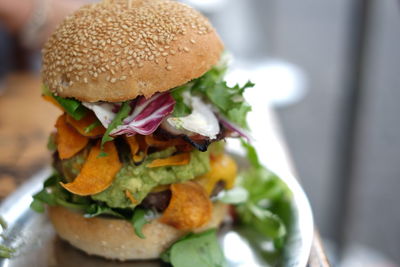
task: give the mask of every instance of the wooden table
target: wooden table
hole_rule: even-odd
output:
[[[23,182],[46,164],[50,163],[50,155],[46,148],[47,140],[49,133],[53,130],[55,121],[60,112],[50,104],[46,102],[41,98],[39,78],[32,75],[24,74],[12,74],[5,79],[0,85],[0,199],[5,197],[11,193]]]
[[[46,147],[48,137],[50,132],[54,130],[54,124],[57,117],[62,113],[50,103],[44,101],[41,97],[40,81],[38,77],[30,74],[22,73],[9,75],[0,85],[0,200],[12,193],[19,185],[44,166],[50,164],[50,154]],[[310,257],[309,266],[314,267],[322,267],[329,266],[318,233],[316,232]]]

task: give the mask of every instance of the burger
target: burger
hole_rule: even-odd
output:
[[[186,5],[171,0],[110,0],[86,5],[65,19],[45,44],[42,69],[43,97],[61,110],[62,114],[55,123],[55,131],[50,135],[48,148],[53,151],[54,174],[45,181],[43,190],[35,195],[31,207],[38,211],[44,211],[46,204],[50,220],[59,236],[74,246],[90,254],[118,260],[149,259],[157,258],[179,240],[210,233],[221,224],[228,210],[227,205],[218,200],[219,192],[232,190],[237,174],[237,166],[233,158],[224,152],[225,139],[229,137],[245,137],[246,115],[250,108],[243,98],[243,91],[252,84],[229,87],[224,80],[223,45],[215,30],[204,16]]]

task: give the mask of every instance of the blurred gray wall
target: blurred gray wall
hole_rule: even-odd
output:
[[[400,6],[398,1],[382,0],[373,2],[373,8],[370,32],[367,47],[366,77],[364,81],[365,96],[363,102],[357,156],[355,179],[356,185],[353,197],[351,223],[348,232],[349,240],[360,242],[378,250],[384,251],[400,264],[400,130]]]
[[[281,57],[303,68],[308,76],[309,84],[309,91],[304,100],[295,105],[279,109],[278,113],[300,177],[311,201],[315,215],[316,222],[323,235],[333,238],[336,233],[333,232],[335,221],[331,212],[335,205],[336,192],[332,192],[336,180],[334,175],[338,117],[340,113],[341,101],[343,96],[342,91],[344,75],[343,70],[347,62],[346,57],[347,39],[349,18],[348,1],[344,0],[330,1],[307,0],[301,1],[280,0],[276,1],[274,33],[270,40],[273,44],[272,56]]]
[[[337,225],[342,216],[334,213],[338,208],[339,201],[343,196],[337,186],[338,146],[340,146],[341,123],[345,115],[342,109],[348,95],[346,91],[347,80],[353,70],[349,69],[349,49],[350,35],[354,22],[351,11],[354,1],[340,0],[332,1],[310,0],[297,1],[287,0],[228,0],[223,8],[209,14],[225,42],[227,47],[236,57],[255,58],[281,58],[297,65],[305,71],[308,77],[308,93],[302,101],[290,106],[282,107],[277,110],[285,135],[301,180],[311,201],[315,215],[316,224],[323,236],[335,241],[338,237]],[[396,262],[400,262],[400,153],[400,31],[399,1],[394,0],[372,0],[369,25],[367,33],[364,80],[362,82],[362,90],[360,120],[356,133],[356,158],[354,167],[353,186],[348,204],[351,212],[346,224],[345,234],[349,243],[360,243],[382,252]]]
[[[344,89],[348,60],[347,46],[349,29],[352,25],[349,11],[350,1],[320,1],[316,0],[298,1],[276,0],[275,18],[275,31],[272,37],[273,46],[273,55],[282,57],[297,64],[305,69],[309,76],[311,90],[303,102],[278,110],[287,140],[300,175],[313,206],[317,225],[324,236],[334,240],[337,234],[334,230],[337,219],[332,217],[332,212],[342,193],[335,191],[335,164],[338,128],[342,113],[340,109],[345,94]],[[354,180],[349,204],[351,211],[346,230],[348,243],[359,243],[380,251],[396,262],[400,263],[400,128],[400,27],[399,2],[394,0],[373,1],[366,46],[365,69],[362,91],[360,121],[358,130]]]

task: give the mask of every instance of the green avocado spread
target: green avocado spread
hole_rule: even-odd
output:
[[[175,152],[175,148],[172,147],[162,151],[150,154],[143,163],[138,166],[131,164],[124,164],[118,173],[112,185],[104,191],[100,193],[90,196],[95,200],[105,202],[110,208],[133,208],[137,205],[150,193],[152,189],[160,185],[164,185],[186,181],[201,175],[209,171],[210,166],[209,161],[209,152],[202,152],[195,150],[191,152],[190,164],[178,166],[168,166],[162,167],[148,168],[145,166],[155,159],[169,157]],[[126,195],[126,190],[128,190],[135,199],[138,202],[134,205]]]

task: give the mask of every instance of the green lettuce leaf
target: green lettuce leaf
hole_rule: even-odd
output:
[[[47,86],[43,85],[42,86],[42,94],[45,95],[53,97],[63,108],[66,112],[76,120],[79,120],[83,118],[88,110],[82,105],[80,101],[74,99],[68,98],[63,98],[59,96],[57,96],[49,90]]]
[[[124,219],[125,217],[121,214],[115,211],[109,207],[105,205],[101,205],[97,203],[94,203],[89,205],[85,208],[85,212],[84,217],[86,218],[90,218],[95,217],[101,215],[109,215],[118,218]]]
[[[7,222],[5,221],[3,217],[0,216],[0,225],[3,230],[6,230],[8,226]]]
[[[16,251],[15,249],[7,247],[8,246],[0,245],[0,258],[11,258]]]
[[[226,66],[217,66],[219,67],[214,67],[202,76],[184,85],[174,89],[172,93],[176,103],[173,115],[177,117],[184,116],[190,114],[190,109],[184,102],[183,97],[183,93],[189,91],[195,95],[200,95],[205,98],[215,106],[222,115],[232,122],[243,128],[248,128],[246,118],[248,113],[251,109],[250,105],[243,99],[243,94],[246,89],[254,86],[254,83],[248,82],[243,86],[236,85],[230,88],[223,79],[226,70]]]
[[[250,105],[243,99],[243,94],[246,89],[254,86],[254,84],[249,81],[243,86],[236,85],[230,88],[223,79],[226,70],[226,66],[221,66],[219,67],[215,67],[199,78],[195,80],[192,89],[192,93],[200,93],[206,96],[210,102],[214,104],[223,115],[232,122],[244,128],[248,128],[246,118],[247,114],[251,109]]]
[[[219,201],[228,204],[238,204],[245,203],[248,199],[249,195],[247,190],[242,187],[237,186],[232,189],[224,191],[221,192],[215,199]]]
[[[172,115],[175,117],[181,117],[189,115],[191,111],[190,107],[184,102],[184,99],[182,94],[190,88],[190,83],[176,88],[171,91],[171,94],[175,101],[176,102],[174,108]]]
[[[247,201],[236,205],[236,210],[239,216],[241,223],[254,229],[265,237],[273,240],[278,249],[280,249],[287,234],[287,229],[291,214],[291,193],[284,182],[277,176],[268,170],[260,164],[255,148],[248,143],[242,140],[242,145],[246,150],[251,167],[240,174],[238,181],[238,186],[244,188],[248,193]]]
[[[11,258],[14,254],[17,251],[14,249],[0,244],[0,258]],[[3,231],[5,231],[6,230],[8,226],[6,221],[0,215],[0,225]],[[0,237],[4,239],[5,239],[4,235],[2,234],[1,233]]]
[[[84,128],[84,132],[87,133],[89,133],[94,129],[99,126],[101,126],[101,122],[97,120],[88,126]]]
[[[88,199],[82,197],[76,196],[71,194],[63,188],[61,186],[59,183],[61,180],[57,174],[53,174],[44,182],[44,186],[42,190],[37,193],[33,196],[33,200],[30,206],[31,209],[37,212],[41,213],[45,211],[44,205],[46,204],[52,206],[58,205],[75,210],[79,210],[84,211],[87,207],[87,203],[83,202],[82,199]]]
[[[123,119],[125,119],[129,114],[131,110],[131,107],[128,102],[124,102],[113,120],[109,125],[105,133],[102,138],[101,142],[101,146],[103,147],[105,143],[113,140],[114,138],[110,136],[110,133],[117,127],[122,124]]]
[[[78,100],[60,97],[53,94],[52,97],[63,107],[66,112],[76,120],[81,120],[86,114],[87,110]]]
[[[223,252],[218,242],[215,229],[211,229],[201,233],[190,233],[175,243],[165,252],[161,256],[161,260],[171,263],[175,267],[201,267],[205,266],[210,267],[222,267],[227,266]]]
[[[56,206],[61,206],[70,209],[76,210],[84,213],[84,217],[89,218],[104,215],[126,220],[131,222],[135,230],[135,232],[139,237],[144,238],[141,230],[144,225],[150,221],[149,218],[154,217],[153,211],[141,209],[116,209],[108,207],[106,204],[100,201],[95,201],[89,197],[84,197],[72,194],[63,188],[60,184],[62,180],[60,175],[58,173],[54,173],[44,182],[43,189],[33,196],[33,200],[30,206],[31,209],[37,212],[42,213],[45,209],[45,205]]]
[[[145,239],[145,237],[143,233],[142,234],[142,229],[144,225],[150,222],[149,217],[150,216],[151,216],[153,212],[151,210],[147,210],[136,208],[132,217],[131,222],[134,228],[135,232],[137,236],[143,239]]]

